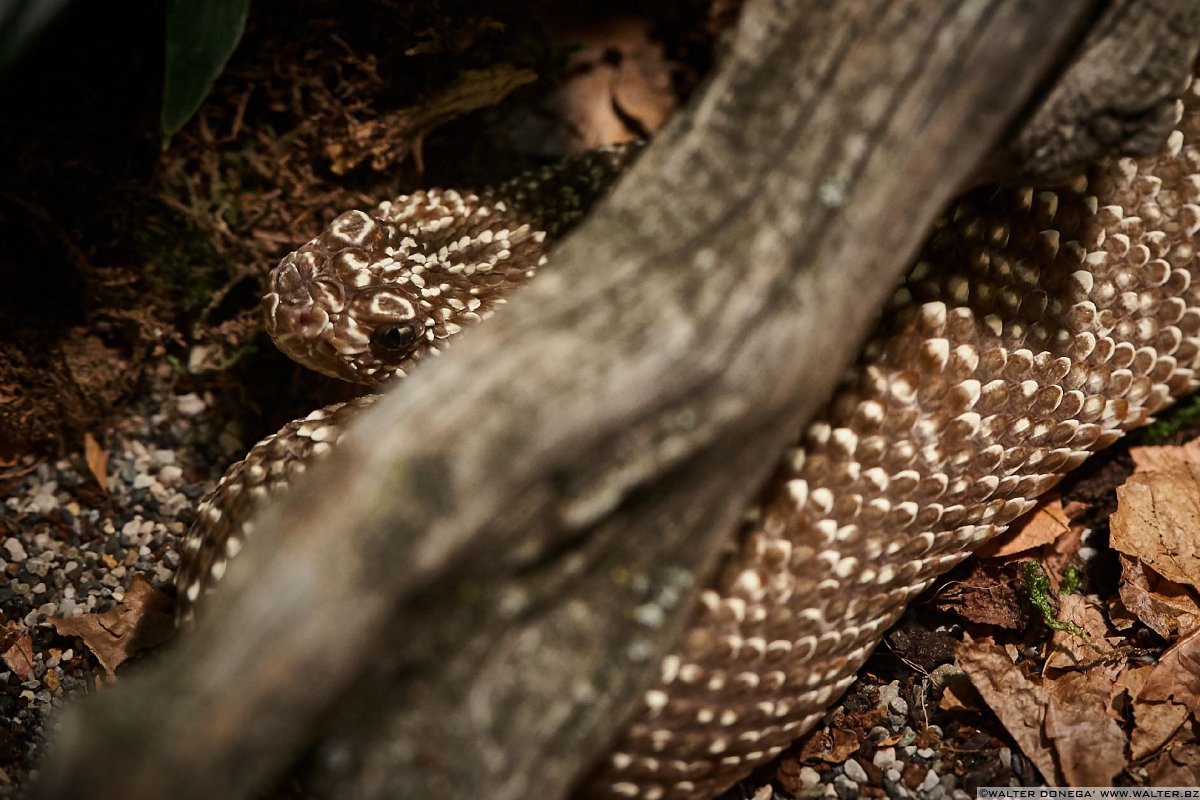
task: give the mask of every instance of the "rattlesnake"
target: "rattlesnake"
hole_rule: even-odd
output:
[[[590,795],[646,798],[712,796],[775,755],[809,728],[840,693],[908,600],[1034,504],[1035,499],[1088,457],[1200,383],[1200,288],[1192,287],[1200,216],[1200,90],[1191,82],[1179,107],[1178,124],[1158,156],[1112,159],[1060,191],[978,189],[958,200],[938,226],[834,399],[779,465],[711,588],[703,592],[690,627],[661,665],[661,678],[583,791]],[[634,152],[626,147],[581,157],[485,193],[425,190],[382,205],[372,213],[348,212],[274,269],[264,302],[267,328],[285,353],[322,373],[376,385],[397,378],[468,325],[483,319],[545,264],[548,244],[582,212]],[[323,408],[258,444],[201,504],[178,581],[184,617],[253,532],[250,516],[261,500],[334,446],[346,425],[373,397]]]

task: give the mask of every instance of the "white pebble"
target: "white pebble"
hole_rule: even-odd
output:
[[[158,478],[164,486],[173,486],[179,483],[183,475],[183,470],[178,466],[171,464],[162,467],[159,471]]]
[[[43,492],[35,495],[31,502],[32,508],[39,513],[43,514],[47,514],[56,509],[59,505],[58,501],[53,494]]]
[[[11,562],[24,562],[28,557],[27,553],[22,543],[14,537],[10,537],[4,541],[4,547],[9,554]]]
[[[924,779],[918,788],[918,791],[924,792],[928,792],[940,783],[940,777],[932,770],[928,770]]]
[[[176,398],[176,405],[179,412],[184,416],[193,417],[203,412],[206,408],[205,402],[195,393],[181,395]]]

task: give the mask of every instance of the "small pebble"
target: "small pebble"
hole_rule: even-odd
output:
[[[58,508],[59,503],[57,499],[53,494],[43,493],[39,493],[33,497],[31,504],[34,510],[41,514],[48,514]]]
[[[22,543],[14,537],[10,537],[4,541],[4,547],[9,555],[9,560],[18,563],[23,562],[29,557]]]
[[[846,777],[857,783],[866,783],[868,779],[867,773],[857,760],[853,759],[849,759],[844,763],[843,768]]]
[[[164,486],[171,487],[176,485],[181,481],[183,474],[183,469],[173,463],[162,467],[159,471],[158,475],[158,479]]]
[[[886,685],[879,687],[878,694],[878,699],[879,705],[886,707],[890,705],[891,701],[899,697],[900,689],[898,681],[894,681]]]
[[[858,796],[858,783],[850,779],[845,775],[839,775],[834,778],[833,786],[835,794],[842,800],[857,800]]]
[[[881,769],[888,767],[896,762],[896,753],[894,747],[887,747],[877,751],[873,758],[873,764]]]
[[[925,778],[919,786],[917,791],[928,792],[932,791],[934,787],[940,785],[940,778],[936,772],[931,770],[926,774]]]
[[[801,785],[805,787],[812,787],[820,783],[820,775],[816,770],[808,766],[803,766],[800,771],[799,778]]]
[[[206,404],[199,396],[194,393],[189,393],[176,397],[176,407],[179,413],[187,417],[194,417],[203,412],[206,408]]]

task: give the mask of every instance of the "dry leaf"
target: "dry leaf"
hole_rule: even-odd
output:
[[[1200,713],[1200,630],[1196,630],[1177,642],[1165,652],[1147,679],[1137,699],[1145,701],[1162,701],[1171,700],[1184,706],[1193,714]]]
[[[591,24],[584,29],[565,31],[559,38],[575,47],[562,84],[546,99],[538,116],[527,123],[521,137],[543,147],[548,143],[552,149],[571,151],[585,150],[609,143],[647,136],[660,128],[677,106],[677,96],[672,87],[672,67],[646,19],[621,15],[599,25]],[[553,126],[545,131],[547,120]]]
[[[33,669],[33,650],[31,637],[27,633],[23,633],[17,623],[9,621],[0,630],[0,660],[22,681],[28,680]]]
[[[1105,670],[1095,669],[1084,672],[1069,672],[1051,683],[1049,699],[1045,714],[1045,732],[1052,742],[1067,786],[1107,786],[1126,766],[1125,752],[1126,738],[1110,707],[1113,682]]]
[[[1046,663],[1047,667],[1065,669],[1091,666],[1109,658],[1115,653],[1115,647],[1106,639],[1111,633],[1103,610],[1096,601],[1082,595],[1070,594],[1059,596],[1060,608],[1058,619],[1073,625],[1083,632],[1083,637],[1076,631],[1056,630],[1052,638],[1052,649]]]
[[[851,731],[834,727],[815,731],[801,744],[800,761],[822,760],[829,763],[842,763],[859,748],[860,743],[856,735]]]
[[[51,617],[49,621],[60,635],[80,637],[110,675],[125,661],[137,653],[156,646],[167,640],[174,632],[173,604],[170,598],[157,590],[142,575],[136,575],[121,602],[111,609],[101,614],[89,614],[66,619]]]
[[[1001,557],[1019,553],[1048,544],[1070,530],[1070,521],[1058,496],[1042,500],[1032,512],[1022,517],[1004,533],[990,541],[978,551],[981,557]]]
[[[1013,563],[1005,564],[983,561],[977,563],[966,577],[948,584],[938,592],[932,604],[940,610],[956,614],[971,622],[993,625],[1012,630],[1024,630],[1029,623],[1029,616],[1020,592],[1021,582],[1019,565]]]
[[[1119,592],[1121,602],[1128,611],[1149,628],[1165,638],[1170,638],[1190,632],[1200,626],[1200,605],[1193,594],[1186,587],[1163,578],[1144,563],[1119,553],[1122,574]]]
[[[1150,472],[1173,468],[1182,462],[1200,463],[1200,439],[1195,439],[1182,445],[1172,446],[1152,446],[1131,448],[1130,454],[1134,462],[1135,472]]]
[[[1188,709],[1181,705],[1172,702],[1150,703],[1135,701],[1133,708],[1135,725],[1132,732],[1130,753],[1133,760],[1142,760],[1160,751],[1176,736],[1190,716]]]
[[[107,492],[107,477],[108,455],[106,450],[100,446],[91,433],[84,433],[85,458],[89,471],[96,480],[101,490]]]
[[[1048,699],[1048,690],[1042,684],[1031,681],[1015,665],[1003,649],[988,641],[972,641],[968,639],[958,649],[957,662],[966,673],[984,701],[994,712],[1025,755],[1038,769],[1049,785],[1058,787],[1063,782],[1054,760],[1050,741],[1043,728],[1044,714]]]
[[[945,687],[938,704],[939,709],[946,711],[979,711],[983,709],[983,703],[979,694],[966,676],[960,676],[959,678],[950,680]]]
[[[1168,787],[1189,787],[1200,786],[1200,745],[1193,742],[1164,751],[1147,769],[1150,785]]]
[[[1200,529],[1200,448],[1191,444],[1181,447],[1134,448],[1132,452],[1137,466],[1133,475],[1117,490],[1118,508],[1111,518],[1111,543],[1113,548],[1142,561],[1168,580],[1195,588],[1200,587],[1200,551],[1195,545],[1196,531]]]
[[[1141,761],[1163,748],[1175,735],[1189,716],[1187,709],[1180,705],[1170,702],[1148,702],[1137,698],[1154,667],[1150,665],[1125,668],[1116,682],[1115,691],[1125,693],[1132,705],[1134,724],[1130,740],[1130,752],[1132,761]]]

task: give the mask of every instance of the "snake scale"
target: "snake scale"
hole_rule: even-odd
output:
[[[1178,124],[1159,154],[1141,160],[1112,158],[1059,191],[981,188],[959,198],[939,223],[859,358],[822,414],[787,453],[735,540],[714,584],[702,593],[689,628],[661,665],[661,676],[606,758],[580,789],[586,797],[705,798],[723,790],[806,732],[851,682],[856,671],[911,598],[1025,511],[1068,472],[1195,386],[1200,352],[1200,260],[1195,257],[1200,218],[1200,84],[1191,81],[1179,106]],[[480,194],[429,189],[381,205],[372,213],[348,212],[274,269],[264,303],[267,328],[285,353],[320,372],[360,383],[382,384],[402,375],[465,327],[486,317],[545,263],[547,248],[633,156],[618,148],[581,157]],[[253,533],[249,516],[261,501],[334,446],[346,425],[374,399],[367,397],[317,411],[257,445],[201,504],[178,583],[184,617]]]

